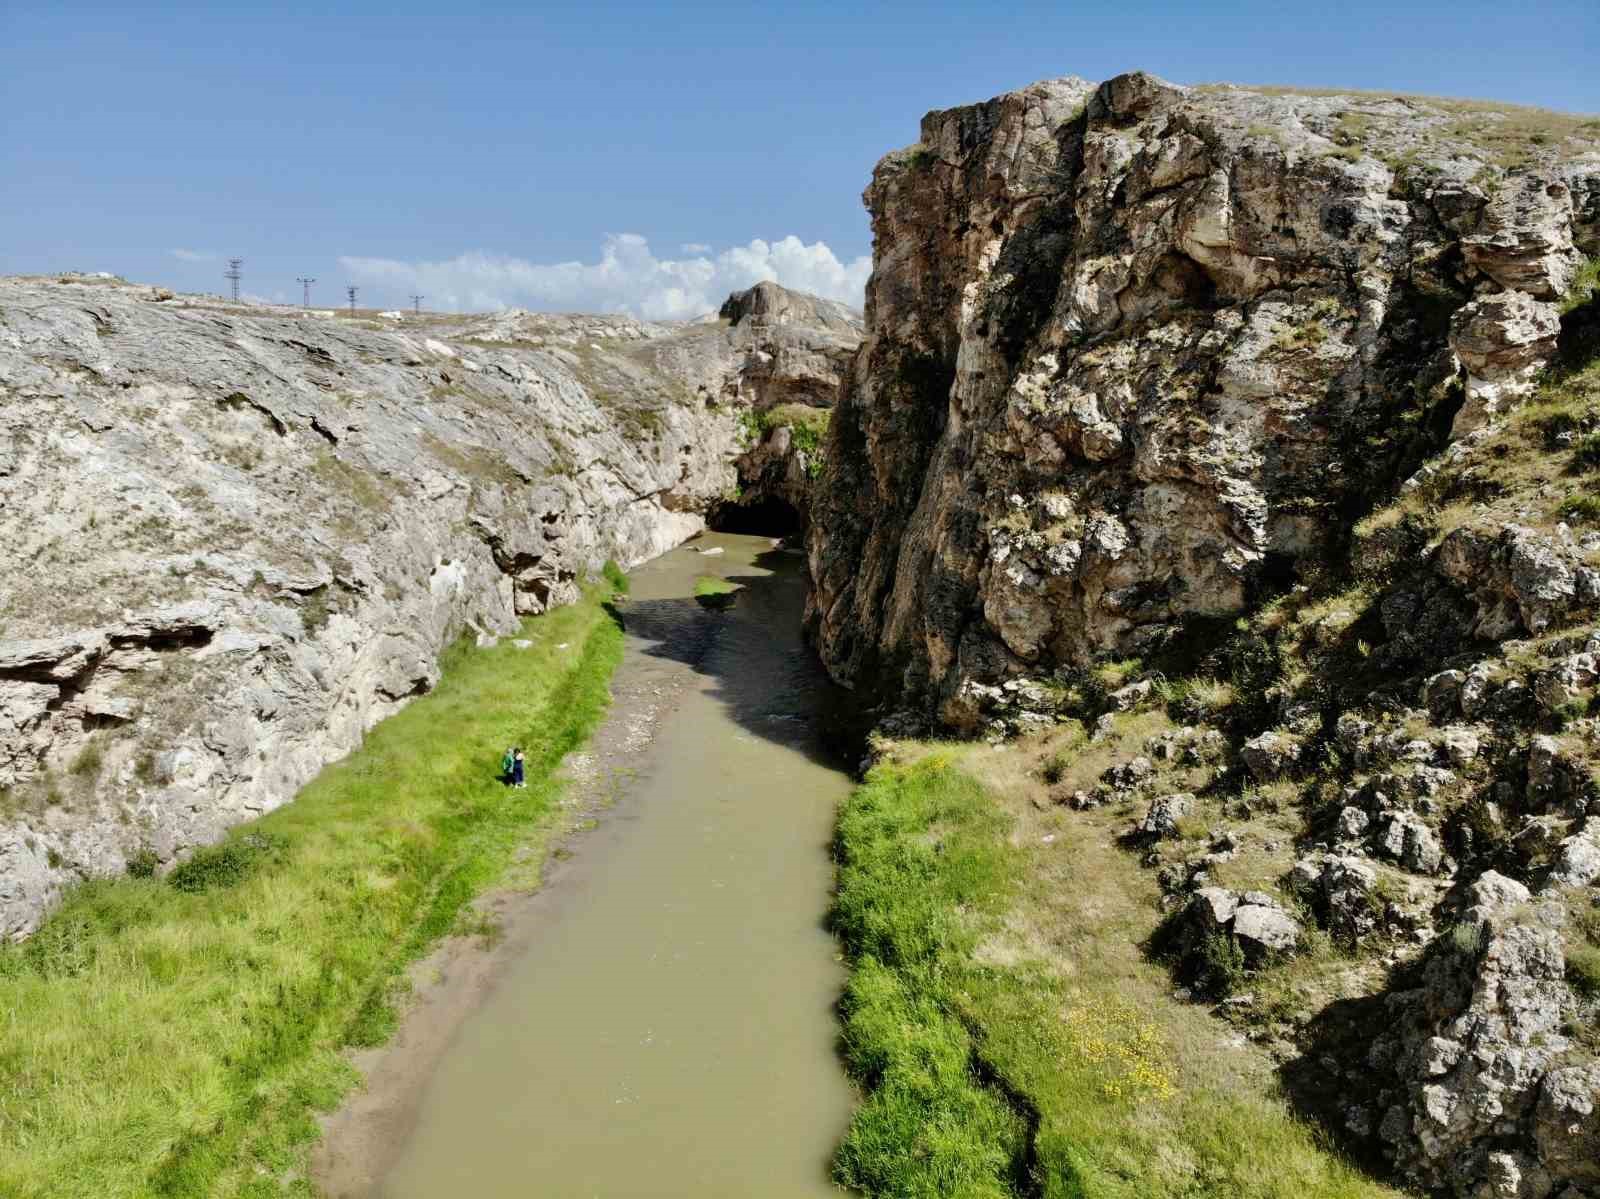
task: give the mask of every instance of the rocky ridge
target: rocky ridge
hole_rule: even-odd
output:
[[[829,304],[796,296],[781,335],[754,335],[723,320],[664,325],[621,316],[347,314],[238,306],[95,277],[0,280],[0,700],[0,936],[25,935],[65,886],[136,863],[157,869],[231,826],[283,803],[324,764],[346,753],[374,723],[435,682],[440,651],[464,631],[486,639],[514,633],[521,616],[569,601],[608,558],[631,566],[703,529],[706,512],[736,486],[741,417],[761,387],[807,386],[810,345],[826,360],[849,321]]]
[[[1287,1094],[1358,1157],[1416,1187],[1461,1199],[1585,1199],[1600,1193],[1600,701],[1600,504],[1600,121],[1418,98],[1180,88],[1136,74],[1097,85],[1062,79],[924,119],[921,143],[884,159],[865,195],[877,236],[865,339],[836,406],[813,504],[811,632],[832,673],[881,702],[887,738],[941,726],[1017,742],[1036,762],[1041,796],[1112,830],[1163,889],[1149,947],[1172,964],[1176,997],[1204,1002],[1279,1059]]]

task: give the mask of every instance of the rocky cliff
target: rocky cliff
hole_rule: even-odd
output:
[[[882,160],[865,195],[876,239],[864,345],[835,415],[811,555],[816,591],[810,619],[824,660],[841,680],[871,683],[972,728],[993,685],[1106,654],[1144,653],[1197,621],[1233,616],[1269,582],[1336,551],[1348,524],[1449,434],[1465,435],[1526,390],[1556,348],[1557,308],[1585,254],[1600,250],[1600,127],[1569,119],[1445,101],[1181,88],[1135,73],[1095,86],[1075,78],[1045,82],[979,105],[928,114],[919,143]]]
[[[630,566],[702,529],[705,511],[736,488],[741,421],[761,387],[807,386],[848,321],[825,302],[792,297],[781,335],[738,328],[729,318],[666,326],[620,317],[545,316],[515,311],[477,317],[274,310],[234,306],[94,277],[0,280],[0,761],[0,936],[25,934],[64,886],[138,860],[159,864],[288,799],[325,763],[346,753],[375,722],[435,682],[439,651],[464,631],[486,638],[514,633],[520,616],[568,601],[608,558]]]
[[[1021,740],[1040,794],[1117,837],[1162,889],[1148,947],[1172,966],[1177,997],[1203,1001],[1278,1058],[1287,1094],[1353,1154],[1417,1187],[1466,1199],[1600,1196],[1600,317],[1600,121],[1448,100],[1174,87],[1142,74],[1095,85],[1068,78],[925,118],[919,144],[882,160],[866,193],[876,238],[864,341],[835,408],[812,509],[810,629],[832,673],[884,703],[890,733],[937,725]]]
[[[718,313],[734,343],[743,348],[744,357],[737,372],[726,377],[730,400],[749,404],[741,419],[740,437],[744,451],[736,461],[737,488],[713,509],[712,520],[721,528],[800,533],[807,526],[812,490],[823,465],[823,443],[832,407],[861,339],[862,315],[841,304],[798,293],[769,282],[731,296]]]

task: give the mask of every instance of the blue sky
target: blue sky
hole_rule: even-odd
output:
[[[222,290],[223,255],[244,255],[244,291],[271,300],[299,299],[296,275],[317,276],[314,299],[331,305],[351,280],[363,284],[362,302],[396,306],[421,280],[430,306],[620,309],[679,316],[718,291],[765,276],[858,299],[871,239],[859,195],[881,153],[913,141],[924,111],[981,99],[1041,78],[1075,73],[1095,80],[1139,67],[1179,82],[1266,82],[1484,96],[1585,112],[1600,112],[1600,4],[1593,0],[1348,0],[1335,4],[1132,0],[1047,4],[495,4],[467,3],[112,4],[0,0],[0,274],[99,269],[190,290]]]

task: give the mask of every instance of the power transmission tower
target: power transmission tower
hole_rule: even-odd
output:
[[[241,277],[242,258],[228,258],[228,267],[223,276],[231,282],[231,294],[233,302],[237,303],[239,299],[239,284]]]
[[[413,300],[414,315],[420,315],[420,301],[426,296],[414,294],[409,297]]]
[[[350,313],[355,314],[358,289],[356,285],[348,285],[346,289],[349,303]]]
[[[303,288],[303,308],[309,308],[309,286],[317,281],[314,277],[297,277],[297,281],[301,283]]]

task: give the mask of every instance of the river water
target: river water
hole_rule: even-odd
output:
[[[574,871],[561,877],[532,940],[467,1020],[419,1100],[416,1126],[378,1192],[385,1199],[680,1196],[837,1196],[828,1181],[828,1160],[848,1120],[852,1096],[836,1055],[833,1009],[844,979],[835,943],[822,924],[832,880],[827,848],[834,808],[850,783],[823,750],[819,730],[831,702],[830,688],[798,635],[804,590],[801,558],[770,550],[766,538],[709,533],[695,544],[724,550],[719,556],[682,548],[635,571],[623,613],[629,641],[619,680],[682,687],[617,806],[575,845]],[[720,575],[745,585],[731,609],[708,612],[689,597],[701,574]]]

